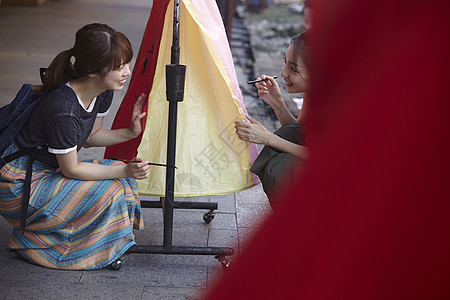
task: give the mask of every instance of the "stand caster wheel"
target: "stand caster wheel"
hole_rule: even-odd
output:
[[[111,269],[116,271],[119,270],[120,270],[120,267],[121,269],[123,263],[121,259],[119,259],[110,264]]]
[[[227,270],[230,266],[231,265],[231,261],[228,259],[224,257],[219,257],[218,259],[222,266],[223,271],[224,270]]]
[[[208,224],[211,223],[215,216],[215,212],[214,211],[210,211],[206,213],[203,216],[203,218],[204,222]]]

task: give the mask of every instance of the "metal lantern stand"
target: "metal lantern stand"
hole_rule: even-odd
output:
[[[214,217],[214,210],[218,208],[217,203],[201,202],[174,201],[174,192],[175,170],[175,162],[176,142],[177,114],[178,102],[183,102],[186,65],[179,65],[180,51],[179,43],[180,11],[180,0],[174,0],[174,7],[173,32],[173,40],[171,50],[171,64],[166,66],[166,92],[169,103],[168,130],[167,160],[165,197],[161,197],[159,201],[141,201],[142,207],[149,208],[163,208],[164,222],[163,246],[147,245],[134,245],[126,253],[168,254],[191,255],[215,255],[224,268],[228,267],[230,262],[226,257],[231,255],[235,252],[232,248],[224,247],[199,247],[177,246],[172,246],[173,216],[173,210],[176,208],[191,209],[206,209],[210,210],[202,217],[206,223],[211,222]],[[119,269],[122,261],[118,260],[110,266],[114,269]]]

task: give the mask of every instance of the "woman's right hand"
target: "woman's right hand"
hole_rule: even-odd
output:
[[[137,162],[130,163],[125,166],[126,173],[128,178],[140,179],[144,179],[148,177],[150,168],[149,161],[143,161],[139,158],[136,158],[132,161],[139,161]]]
[[[259,82],[255,84],[255,85],[258,90],[258,94],[263,100],[266,103],[273,108],[277,107],[279,104],[283,103],[283,101],[280,89],[278,84],[273,77],[264,75],[262,75],[256,79],[263,79],[264,81]]]

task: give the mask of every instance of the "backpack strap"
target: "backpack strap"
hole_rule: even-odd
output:
[[[20,157],[27,155],[32,152],[34,148],[24,148],[22,149],[17,151],[2,158],[2,163],[1,161],[0,167]]]
[[[22,203],[20,220],[20,224],[22,232],[24,233],[26,225],[27,214],[31,188],[32,170],[33,162],[37,157],[38,151],[43,147],[38,147],[34,148],[24,148],[6,156],[2,158],[1,164],[2,166],[20,157],[27,155],[30,157],[27,163],[25,180],[24,185],[24,189],[22,199]]]
[[[32,151],[27,155],[29,155],[29,159],[27,163],[26,177],[25,178],[24,189],[22,198],[22,202],[20,222],[22,233],[24,233],[26,225],[27,214],[30,196],[31,189],[31,185],[32,173],[33,163],[37,156],[39,149],[37,148],[32,148],[34,149],[27,148]],[[16,153],[20,151],[20,150],[16,152]]]

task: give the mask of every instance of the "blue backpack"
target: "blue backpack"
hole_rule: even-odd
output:
[[[15,137],[19,134],[25,124],[31,115],[34,109],[40,102],[45,95],[36,94],[32,89],[32,84],[24,84],[23,85],[11,103],[0,108],[0,156],[10,144],[14,141]],[[61,86],[54,91],[77,101],[76,95],[67,86]],[[13,159],[6,161],[6,159],[0,157],[0,168]],[[25,153],[19,156],[15,155],[14,159],[29,153],[33,149],[29,148],[27,150],[23,149]]]
[[[0,108],[0,154],[2,154],[7,147],[11,144],[31,115],[32,112],[42,98],[42,95],[35,94],[31,84],[24,84],[19,91],[11,103],[5,106]],[[3,158],[0,158],[0,168],[7,163]]]
[[[20,150],[5,157],[1,157],[6,148],[11,144],[20,132],[32,113],[35,107],[38,105],[45,95],[36,94],[32,89],[32,84],[24,84],[18,92],[16,96],[11,103],[0,108],[0,168],[12,161],[18,158],[26,155],[30,156],[27,167],[22,203],[21,216],[20,222],[22,231],[25,230],[28,206],[30,194],[32,170],[33,161],[35,160],[38,152],[43,147],[39,146],[35,148],[25,148]],[[61,86],[55,90],[55,91],[67,96],[76,101],[77,100],[75,93],[65,86]]]

